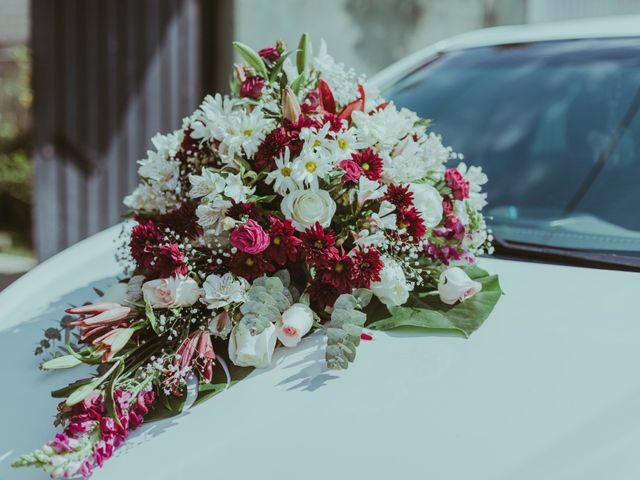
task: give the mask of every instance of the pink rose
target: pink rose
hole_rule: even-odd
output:
[[[444,177],[448,185],[452,190],[453,195],[456,200],[463,200],[469,197],[469,182],[465,180],[461,173],[455,168],[451,168],[445,171]]]
[[[337,165],[345,171],[343,178],[344,182],[349,182],[358,183],[359,179],[362,175],[362,170],[360,166],[356,162],[352,160],[343,160]]]
[[[270,240],[267,234],[260,225],[253,220],[248,220],[246,224],[235,228],[231,233],[230,238],[231,244],[239,250],[246,253],[253,255],[261,253],[269,246]]]

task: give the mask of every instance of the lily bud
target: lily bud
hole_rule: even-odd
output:
[[[282,109],[283,117],[288,120],[292,122],[296,122],[301,114],[301,109],[300,105],[296,96],[290,88],[286,87],[284,90],[282,100]]]
[[[233,67],[237,80],[241,83],[245,81],[247,77],[246,74],[245,70],[245,66],[240,64],[234,64]]]

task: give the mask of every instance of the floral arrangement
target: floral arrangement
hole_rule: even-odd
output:
[[[207,96],[197,111],[183,121],[181,130],[152,138],[155,150],[139,163],[140,185],[125,200],[134,220],[124,229],[118,254],[128,278],[108,289],[97,302],[69,308],[59,331],[49,332],[50,339],[65,330],[68,344],[41,365],[46,371],[69,368],[82,364],[97,365],[97,373],[52,393],[62,399],[55,422],[64,427],[47,446],[19,458],[13,465],[42,467],[54,478],[91,475],[126,440],[129,433],[143,422],[174,415],[222,391],[254,369],[270,365],[275,348],[294,348],[305,336],[317,331],[326,334],[326,367],[341,370],[354,361],[359,341],[372,339],[371,330],[404,327],[458,331],[469,336],[489,315],[501,293],[497,278],[474,266],[477,254],[491,253],[490,238],[481,211],[487,200],[480,187],[488,180],[480,168],[448,164],[463,157],[443,145],[440,137],[428,131],[429,122],[383,99],[365,80],[327,54],[324,43],[314,58],[306,34],[294,52],[286,52],[283,42],[256,52],[241,43],[233,44],[246,63],[234,65],[230,96]]]

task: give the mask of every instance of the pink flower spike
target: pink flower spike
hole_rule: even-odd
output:
[[[369,341],[373,340],[373,336],[367,333],[362,332],[360,336],[361,340],[365,341]]]

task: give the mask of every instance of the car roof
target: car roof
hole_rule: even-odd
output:
[[[370,82],[374,85],[381,87],[385,86],[422,63],[428,58],[440,53],[486,46],[559,40],[612,38],[640,37],[640,15],[627,15],[623,16],[603,17],[534,24],[514,25],[486,28],[465,33],[442,40],[408,56],[386,68],[371,78]]]

